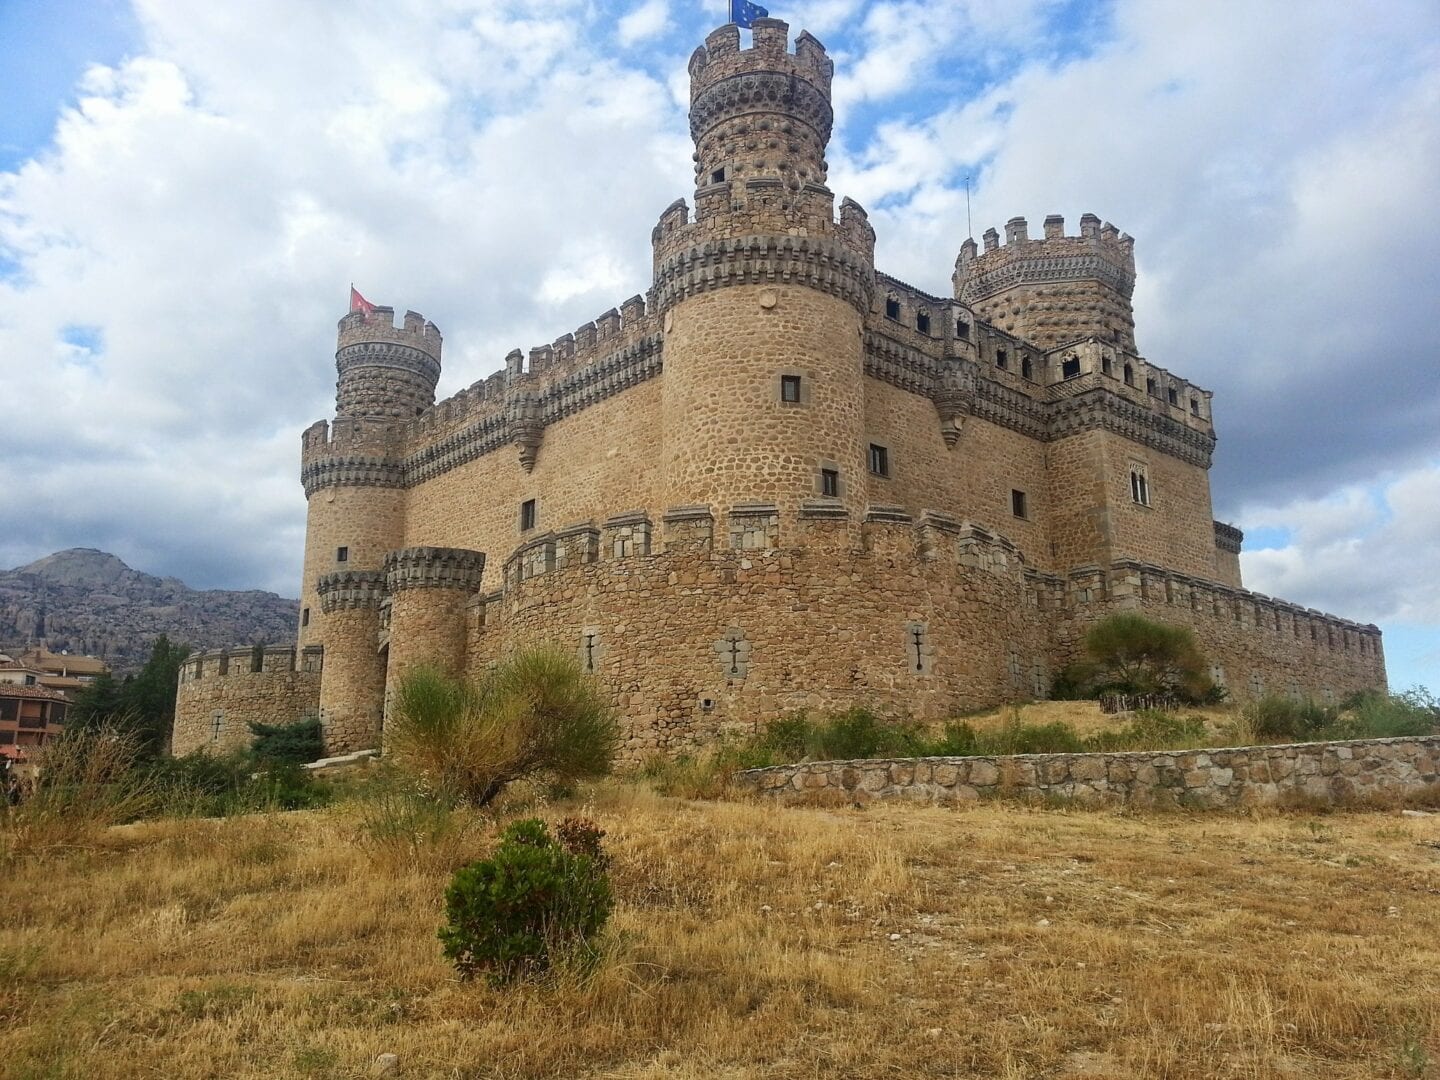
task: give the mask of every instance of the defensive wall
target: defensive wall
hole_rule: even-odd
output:
[[[247,721],[254,720],[281,725],[317,716],[323,660],[322,650],[315,648],[299,651],[293,646],[263,646],[210,651],[189,656],[180,668],[175,721],[172,736],[172,751],[177,757],[199,750],[223,752],[248,746],[252,737]]]
[[[990,796],[1049,797],[1095,804],[1228,808],[1299,801],[1334,805],[1371,799],[1432,798],[1440,794],[1440,736],[1183,751],[1031,755],[815,762],[740,772],[736,782],[743,788],[779,801],[841,800],[854,803],[893,799],[963,803]]]

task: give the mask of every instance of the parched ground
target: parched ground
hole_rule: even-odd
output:
[[[455,849],[393,858],[356,845],[358,809],[126,827],[83,849],[0,863],[0,1074],[9,1077],[344,1077],[368,1075],[377,1054],[397,1053],[402,1077],[956,1077],[1375,1078],[1440,1077],[1440,820],[1385,812],[1148,815],[987,804],[960,810],[888,805],[859,812],[674,800],[619,781],[594,790],[587,805],[549,806],[546,817],[585,811],[607,829],[619,902],[604,958],[594,974],[502,991],[456,981],[435,940],[448,866],[485,852],[494,833],[484,822]]]

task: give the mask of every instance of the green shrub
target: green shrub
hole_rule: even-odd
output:
[[[324,753],[322,729],[318,718],[307,718],[291,724],[274,725],[251,721],[248,725],[254,737],[250,749],[251,755],[258,761],[300,765],[318,760]]]
[[[1440,706],[1424,687],[1415,687],[1398,694],[1389,694],[1374,690],[1354,694],[1342,704],[1340,717],[1332,724],[1328,737],[1340,739],[1355,738],[1383,738],[1432,735],[1440,731]]]
[[[330,801],[330,790],[297,764],[258,760],[250,752],[237,750],[225,755],[195,753],[179,758],[160,758],[143,767],[141,771],[157,794],[162,813],[178,816],[215,817],[262,811],[308,809],[324,805]]]
[[[613,901],[600,842],[603,832],[587,821],[566,821],[559,826],[560,842],[551,837],[543,821],[528,819],[508,825],[493,856],[457,870],[445,894],[447,922],[438,933],[445,954],[465,979],[484,971],[495,986],[544,972],[559,963],[581,961],[594,956],[594,945],[609,916]]]
[[[1129,612],[1108,616],[1090,627],[1085,640],[1086,662],[1066,670],[1067,692],[1079,689],[1069,684],[1088,678],[1090,696],[1106,693],[1171,695],[1193,704],[1208,700],[1216,692],[1207,670],[1207,661],[1199,649],[1192,632],[1186,628],[1149,619]]]
[[[1297,700],[1275,696],[1267,696],[1251,703],[1244,709],[1244,716],[1255,736],[1262,740],[1289,739],[1305,741],[1320,738],[1324,730],[1338,719],[1335,711],[1308,700]]]
[[[1198,716],[1182,717],[1159,710],[1139,710],[1125,726],[1117,730],[1093,734],[1083,740],[1086,750],[1115,752],[1146,750],[1180,749],[1206,745],[1212,741],[1203,718]]]
[[[434,791],[446,791],[476,806],[486,806],[512,781],[535,778],[562,785],[607,774],[620,745],[620,730],[606,698],[571,655],[551,648],[523,651],[497,666],[475,685],[429,670],[418,670],[401,679],[388,729],[390,753],[397,764]]]

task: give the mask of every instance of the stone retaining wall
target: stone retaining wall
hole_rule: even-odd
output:
[[[1225,807],[1277,803],[1291,797],[1335,803],[1356,799],[1440,794],[1440,736],[1184,751],[1023,755],[1000,757],[961,757],[817,762],[750,770],[739,774],[737,782],[763,796],[787,800],[827,797],[863,803],[876,798],[960,802],[998,794],[1049,796],[1091,803]]]

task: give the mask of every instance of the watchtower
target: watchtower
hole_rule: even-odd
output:
[[[1003,246],[994,227],[983,233],[984,251],[979,251],[973,237],[962,244],[952,279],[956,298],[972,306],[978,316],[1008,332],[1048,348],[1092,337],[1130,353],[1136,352],[1131,301],[1135,280],[1133,239],[1090,212],[1081,217],[1079,236],[1064,236],[1064,217],[1054,214],[1045,218],[1043,238],[1030,239],[1025,217],[1013,217],[1006,223]]]
[[[368,311],[352,311],[340,320],[336,358],[337,373],[336,418],[379,419],[410,419],[432,406],[439,376],[442,339],[438,328],[415,311],[406,311],[402,327],[393,326],[394,309],[379,305]]]
[[[691,124],[696,168],[695,221],[682,200],[666,210],[653,234],[655,280],[652,298],[665,334],[664,431],[665,500],[672,505],[702,502],[722,508],[758,499],[793,508],[811,498],[829,498],[857,510],[864,505],[862,320],[874,288],[873,231],[859,205],[846,200],[836,221],[833,194],[825,185],[825,153],[833,121],[830,94],[833,65],[820,42],[803,31],[788,53],[786,22],[761,18],[753,24],[753,46],[742,50],[739,27],[730,24],[712,32],[691,57]]]

